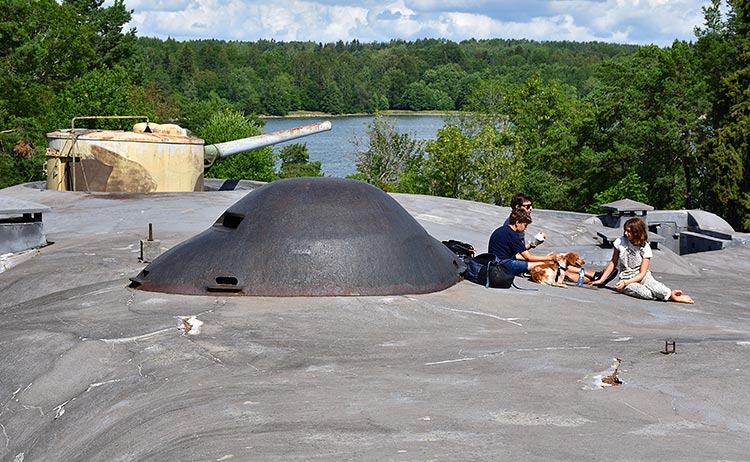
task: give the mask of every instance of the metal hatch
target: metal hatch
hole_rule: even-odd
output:
[[[275,296],[397,295],[435,292],[449,287],[459,281],[456,256],[431,235],[394,199],[379,189],[359,181],[336,178],[295,178],[272,182],[252,192],[226,210],[211,228],[181,243],[158,257],[132,280],[131,287],[142,290],[182,294],[223,294]]]

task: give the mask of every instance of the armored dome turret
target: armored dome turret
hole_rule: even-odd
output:
[[[335,178],[294,178],[269,183],[252,192],[226,210],[212,227],[159,256],[132,280],[131,286],[141,290],[185,294],[226,294],[276,296],[384,295],[427,293],[444,289],[459,281],[456,256],[431,235],[394,199],[379,189],[359,181]]]

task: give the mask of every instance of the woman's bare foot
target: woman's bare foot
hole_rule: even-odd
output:
[[[691,304],[695,303],[694,302],[694,300],[689,296],[685,294],[683,294],[681,290],[672,290],[670,296],[670,300],[677,302]]]

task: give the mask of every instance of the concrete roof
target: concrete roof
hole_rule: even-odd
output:
[[[14,216],[26,214],[31,214],[47,212],[49,211],[49,207],[39,204],[2,195],[0,195],[0,216],[4,216],[9,215]]]
[[[0,196],[40,203],[51,208],[43,217],[50,245],[0,275],[0,461],[331,460],[586,460],[749,460],[750,402],[744,399],[750,386],[750,319],[747,300],[750,248],[741,247],[680,257],[661,250],[654,257],[655,275],[671,287],[685,289],[697,302],[693,305],[636,300],[609,289],[542,287],[517,277],[521,290],[488,289],[465,281],[441,292],[419,295],[356,297],[240,297],[171,295],[128,289],[128,280],[145,266],[138,261],[139,244],[153,222],[154,236],[166,249],[204,230],[247,191],[147,194],[93,194],[47,191],[20,185],[0,191]],[[397,194],[393,196],[437,239],[461,239],[485,251],[489,234],[508,215],[509,208],[450,199]],[[535,209],[529,232],[546,231],[549,240],[536,252],[576,249],[594,261],[607,261],[589,229],[596,225],[576,215]],[[613,373],[618,357],[621,386],[601,387],[601,379]],[[676,341],[676,354],[663,354],[666,339]],[[185,336],[183,318],[193,326]]]

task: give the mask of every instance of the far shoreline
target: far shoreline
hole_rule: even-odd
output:
[[[273,119],[296,118],[326,118],[349,117],[373,117],[377,115],[386,116],[449,116],[461,114],[463,111],[420,111],[398,110],[387,110],[374,113],[358,113],[338,114],[310,111],[295,111],[283,116],[271,115],[257,115],[261,119]]]

